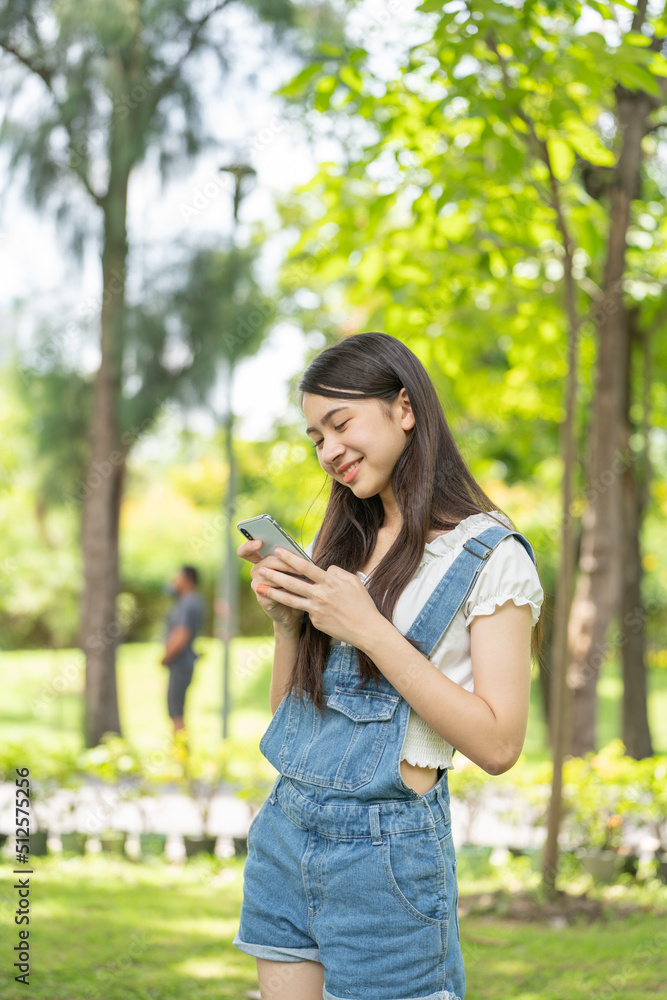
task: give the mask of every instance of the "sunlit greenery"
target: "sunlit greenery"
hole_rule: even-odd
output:
[[[21,333],[0,363],[0,770],[6,779],[19,753],[36,783],[67,783],[81,760],[86,774],[113,783],[127,773],[139,779],[147,755],[172,743],[161,655],[168,579],[183,562],[199,566],[208,614],[186,712],[194,776],[230,777],[229,754],[242,758],[240,785],[252,803],[268,774],[257,745],[270,720],[271,629],[250,588],[249,565],[240,566],[239,636],[232,640],[230,743],[221,745],[222,647],[213,610],[223,574],[227,521],[270,512],[305,546],[320,526],[329,491],[293,396],[299,367],[324,345],[363,330],[381,330],[405,341],[426,366],[461,450],[479,484],[533,544],[545,593],[543,685],[547,683],[561,537],[562,428],[572,317],[566,296],[569,259],[579,346],[572,516],[579,542],[591,488],[588,476],[605,294],[621,289],[619,316],[635,325],[630,356],[628,456],[641,494],[641,617],[645,628],[649,718],[655,754],[667,754],[667,62],[665,5],[545,0],[424,0],[420,5],[274,0],[111,0],[103,4],[0,0],[0,60],[4,69],[0,145],[11,176],[4,195],[56,216],[62,253],[71,252],[75,287],[86,251],[103,267],[103,300],[61,334],[69,316],[41,317],[31,300],[11,304],[11,319]],[[35,860],[31,993],[38,1000],[166,1000],[176,996],[234,1000],[257,987],[254,959],[231,946],[241,899],[241,859],[213,859],[184,865],[54,856]],[[647,876],[596,887],[571,858],[563,868],[563,887],[598,906],[606,920],[590,925],[550,914],[528,857],[488,869],[483,879],[461,856],[462,936],[470,1000],[580,1000],[614,996],[645,1000],[664,989],[664,886]],[[127,194],[147,166],[165,179],[196,163],[209,140],[206,95],[212,80],[250,88],[235,75],[243,51],[230,44],[226,7],[246,18],[249,44],[294,67],[295,75],[279,89],[281,132],[311,136],[316,163],[311,179],[276,198],[277,217],[205,240],[174,230],[145,268]],[[615,742],[621,734],[623,632],[613,623],[597,689],[597,743],[605,752],[566,764],[567,835],[582,845],[617,846],[625,816],[665,831],[664,761],[628,762]],[[237,489],[232,512],[223,508],[230,478],[220,411],[213,431],[198,430],[231,366],[260,351],[281,320],[302,333],[308,352],[295,360],[290,399],[264,441],[234,437]],[[84,700],[82,515],[91,492],[90,473],[101,477],[112,518],[95,514],[108,542],[96,586],[112,584],[111,599],[92,600],[119,642],[116,667],[122,739],[83,752]],[[544,818],[551,755],[536,664],[527,737],[521,762],[501,779],[462,769],[452,776],[452,790],[470,804],[490,782],[515,784]],[[614,282],[606,270],[623,140],[616,109],[620,94],[646,94],[649,105],[629,210],[623,273]],[[8,959],[0,968],[0,993],[13,1000],[27,992],[12,981]],[[95,379],[84,352],[100,345],[107,375]],[[87,576],[96,559],[92,529],[85,545]],[[116,547],[120,555],[119,592],[114,611]],[[94,668],[113,676],[113,654]],[[521,924],[511,919],[516,901],[525,904]],[[0,867],[6,885],[12,877],[5,856]],[[92,432],[96,399],[104,415]]]

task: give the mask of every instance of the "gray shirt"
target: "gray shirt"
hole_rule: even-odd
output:
[[[165,638],[175,626],[182,625],[190,629],[191,634],[188,642],[182,651],[168,661],[168,667],[184,667],[191,668],[199,655],[193,650],[193,641],[201,631],[204,623],[205,613],[204,602],[199,592],[194,590],[180,596],[167,616]]]

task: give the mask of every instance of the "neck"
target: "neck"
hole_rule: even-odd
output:
[[[380,493],[380,498],[382,502],[384,511],[384,517],[382,531],[388,534],[397,534],[400,530],[402,523],[402,517],[394,496],[389,486],[387,490]]]

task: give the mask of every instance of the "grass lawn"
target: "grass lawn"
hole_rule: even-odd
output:
[[[53,857],[33,859],[30,936],[31,972],[29,988],[13,982],[14,927],[10,918],[14,903],[12,866],[6,859],[0,864],[3,956],[0,965],[0,995],[6,1000],[29,996],[37,1000],[174,1000],[180,996],[200,1000],[243,1000],[247,990],[257,989],[255,960],[230,944],[237,928],[242,889],[243,858],[194,860],[178,867],[157,860],[148,865],[90,855],[71,859]],[[665,915],[639,911],[623,919],[613,915],[602,922],[563,927],[473,915],[461,919],[461,936],[468,977],[467,1000],[628,1000],[649,1000],[664,991]],[[461,899],[484,885],[461,877]],[[611,896],[625,890],[615,886],[605,891]]]
[[[81,744],[83,657],[79,650],[5,652],[0,655],[0,680],[3,696],[0,712],[0,727],[4,740],[70,743],[78,748]],[[166,710],[167,671],[159,664],[160,646],[156,643],[122,645],[118,655],[118,688],[123,735],[140,748],[162,745],[171,732]],[[270,721],[268,697],[273,647],[271,638],[238,638],[232,645],[230,680],[231,704],[230,735],[258,741]],[[200,639],[197,644],[203,655],[197,664],[186,707],[186,720],[193,746],[214,748],[222,733],[222,645],[215,639]],[[598,745],[603,746],[619,735],[622,685],[617,661],[607,663],[599,680]],[[667,669],[653,668],[649,674],[649,709],[655,752],[667,753]],[[534,682],[525,754],[530,763],[548,758],[538,684]]]
[[[0,653],[0,680],[4,697],[0,708],[0,726],[5,740],[14,742],[35,741],[43,745],[54,741],[82,746],[82,696],[84,681],[84,658],[79,650],[37,650]],[[118,651],[117,676],[121,722],[124,736],[138,747],[149,748],[162,745],[172,732],[166,706],[168,672],[159,662],[163,647],[156,643],[122,645]],[[273,639],[239,638],[233,643],[230,682],[232,708],[229,733],[234,737],[259,738],[270,721],[269,688],[273,650]],[[222,734],[222,643],[212,639],[199,639],[197,645],[202,655],[197,664],[186,702],[186,719],[193,746],[215,748]]]
[[[612,920],[596,925],[562,928],[530,924],[518,924],[490,918],[468,918],[467,925],[461,925],[462,946],[467,972],[467,1000],[591,1000],[647,1000],[661,995],[664,988],[663,954],[666,941],[663,919],[642,915],[621,920]]]

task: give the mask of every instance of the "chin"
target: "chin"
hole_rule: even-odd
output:
[[[359,499],[369,499],[377,495],[379,491],[376,489],[370,489],[367,487],[363,487],[359,489],[355,489],[353,482],[349,487]]]

